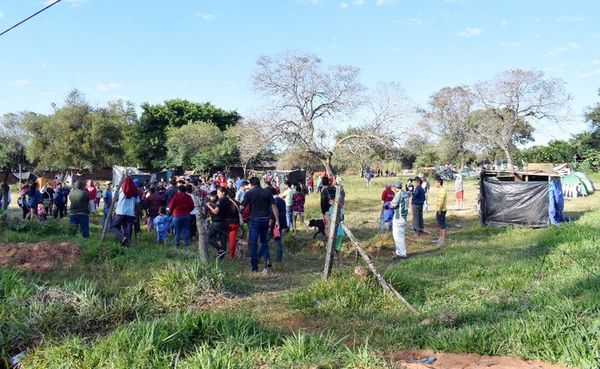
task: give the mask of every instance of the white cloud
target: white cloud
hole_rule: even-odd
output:
[[[360,6],[364,4],[364,0],[355,0],[354,3],[355,5]]]
[[[0,19],[4,17],[4,13],[0,12]]]
[[[343,3],[340,3],[340,8],[345,9],[347,9],[349,6],[349,4],[345,2],[341,2]]]
[[[216,15],[206,13],[198,12],[197,11],[196,16],[200,17],[203,21],[213,21],[217,19]]]
[[[17,87],[17,88],[31,85],[32,82],[29,80],[14,80],[9,82],[8,81],[8,85],[12,87]]]
[[[506,27],[508,26],[508,22],[507,20],[503,20],[500,22],[500,26],[502,27]]]
[[[582,22],[586,20],[586,18],[580,15],[578,16],[564,16],[557,18],[556,19],[557,22]]]
[[[569,43],[563,46],[557,47],[549,52],[549,55],[557,55],[567,51],[580,49],[581,47],[578,43],[574,42],[569,42]]]
[[[600,76],[600,68],[599,68],[587,73],[579,74],[577,77],[581,79],[585,79],[592,78],[596,76]]]
[[[509,48],[514,48],[519,47],[523,45],[523,42],[517,41],[513,42],[503,42],[502,41],[501,46]]]
[[[376,0],[375,2],[377,6],[379,6],[388,5],[393,3],[393,0]]]
[[[464,37],[472,37],[480,35],[483,31],[481,28],[477,27],[473,28],[467,28],[457,33],[457,36]]]
[[[113,91],[121,88],[122,87],[121,84],[115,83],[97,83],[95,87],[95,90],[100,92],[104,92]]]
[[[600,59],[596,59],[592,61],[592,64],[600,64]]]
[[[418,18],[410,18],[407,20],[407,24],[410,26],[416,26],[423,25],[424,23],[424,21],[422,19]]]

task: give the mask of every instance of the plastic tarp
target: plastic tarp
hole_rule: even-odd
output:
[[[575,172],[574,175],[580,179],[584,186],[585,186],[588,193],[589,194],[591,194],[595,192],[595,188],[593,184],[584,173],[580,172]]]
[[[555,178],[549,184],[549,188],[548,192],[549,198],[549,219],[551,224],[556,225],[560,223],[566,221],[563,215],[564,205],[564,198],[562,190],[561,181]]]
[[[547,227],[549,224],[549,205],[548,182],[543,181],[521,182],[517,182],[501,181],[494,177],[482,177],[481,182],[481,224],[492,226],[519,225],[533,227]]]
[[[112,181],[114,185],[119,184],[124,176],[129,176],[135,179],[139,179],[145,185],[150,179],[150,174],[142,172],[138,168],[132,167],[113,166],[112,172]]]

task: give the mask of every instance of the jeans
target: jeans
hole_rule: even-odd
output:
[[[268,244],[269,217],[262,217],[258,218],[250,218],[249,225],[249,241],[248,239],[252,271],[258,271],[258,262],[259,254],[264,256],[266,263],[270,260]],[[258,242],[259,238],[261,243],[261,247],[258,251]]]
[[[421,204],[413,204],[412,207],[413,215],[412,213],[413,221],[413,229],[418,235],[422,234],[424,229],[423,210],[423,205]]]
[[[84,238],[89,238],[89,217],[88,215],[80,214],[74,214],[76,215],[71,215],[69,219],[70,223],[70,224],[75,225],[80,228],[79,229],[81,234]]]
[[[117,214],[113,219],[112,227],[116,240],[122,243],[126,238],[128,242],[131,240],[132,226],[135,221],[135,217],[131,216]]]
[[[276,259],[277,263],[282,261],[283,251],[283,245],[284,231],[280,231],[280,237],[278,238],[274,238],[275,251],[276,255]]]
[[[177,216],[173,217],[174,239],[174,244],[175,248],[178,248],[179,242],[180,237],[183,238],[183,247],[187,247],[189,243],[189,232],[190,216],[188,215],[186,216]]]
[[[392,221],[392,232],[395,245],[395,254],[398,256],[405,257],[407,256],[405,240],[405,220],[402,218],[398,218],[398,219],[394,217]]]
[[[227,222],[222,221],[218,221],[212,223],[209,228],[208,233],[208,241],[211,246],[218,250],[227,250]],[[217,244],[217,238],[219,239],[220,245]]]

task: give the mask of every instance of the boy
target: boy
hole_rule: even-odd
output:
[[[438,226],[440,230],[439,240],[432,241],[440,245],[444,245],[446,236],[446,224],[445,220],[447,209],[446,205],[447,199],[447,194],[445,189],[443,186],[443,179],[440,177],[436,177],[435,182],[436,191],[438,194],[436,206],[436,218]]]
[[[156,243],[158,244],[163,240],[163,244],[166,248],[168,239],[168,232],[172,226],[172,221],[170,216],[166,215],[166,209],[162,206],[159,211],[159,215],[154,219],[154,225],[157,232],[157,236]]]

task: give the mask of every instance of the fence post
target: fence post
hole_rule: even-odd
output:
[[[328,279],[331,274],[333,262],[333,249],[336,237],[338,227],[340,222],[341,214],[341,210],[343,206],[344,199],[343,186],[337,184],[335,198],[333,208],[333,212],[332,216],[329,220],[328,227],[328,238],[326,246],[325,266],[324,267],[323,278]]]

